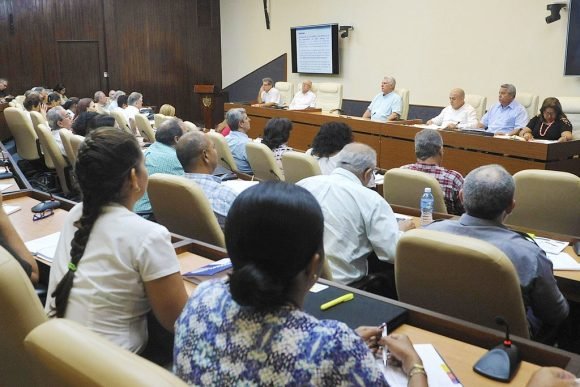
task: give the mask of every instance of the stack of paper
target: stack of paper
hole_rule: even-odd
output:
[[[9,215],[20,210],[21,208],[21,207],[13,205],[3,204],[2,207],[4,211],[7,215]]]
[[[568,242],[539,237],[535,237],[534,240],[538,245],[546,254],[548,258],[552,261],[554,270],[568,270],[573,271],[580,270],[580,264],[572,256],[562,251],[568,246]]]
[[[182,275],[186,280],[195,284],[198,284],[209,279],[214,279],[224,277],[231,272],[232,265],[230,258],[224,258],[220,260],[204,266],[195,270],[185,273]]]
[[[25,244],[31,254],[44,259],[49,262],[52,262],[54,257],[59,238],[60,238],[60,231],[37,239],[26,242]]]

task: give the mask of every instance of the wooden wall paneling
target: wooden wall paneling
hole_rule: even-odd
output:
[[[57,45],[60,65],[59,80],[66,86],[68,96],[92,97],[95,91],[101,89],[101,74],[99,48],[99,41],[59,41]]]

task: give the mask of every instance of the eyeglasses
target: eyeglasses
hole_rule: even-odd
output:
[[[39,213],[37,213],[33,214],[33,221],[36,221],[44,219],[53,215],[54,215],[54,213],[53,209],[49,209]]]

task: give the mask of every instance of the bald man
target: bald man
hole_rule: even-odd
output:
[[[449,96],[450,105],[444,108],[440,114],[427,122],[428,125],[433,124],[441,127],[445,129],[472,129],[478,127],[478,121],[475,109],[470,105],[465,102],[465,91],[459,88],[455,88],[450,91]]]
[[[304,80],[301,86],[301,90],[295,94],[289,106],[289,110],[301,110],[309,108],[314,108],[316,101],[316,96],[311,90],[312,86],[312,82],[309,80]]]

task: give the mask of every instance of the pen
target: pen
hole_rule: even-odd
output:
[[[344,295],[328,302],[321,305],[320,309],[324,311],[328,309],[341,303],[349,301],[353,299],[354,298],[354,294],[352,293],[348,293]]]
[[[388,349],[386,345],[383,347],[383,351],[382,354],[384,366],[387,367],[388,353]],[[382,325],[383,330],[382,331],[382,338],[387,337],[388,334],[387,325],[388,324],[384,323]]]

